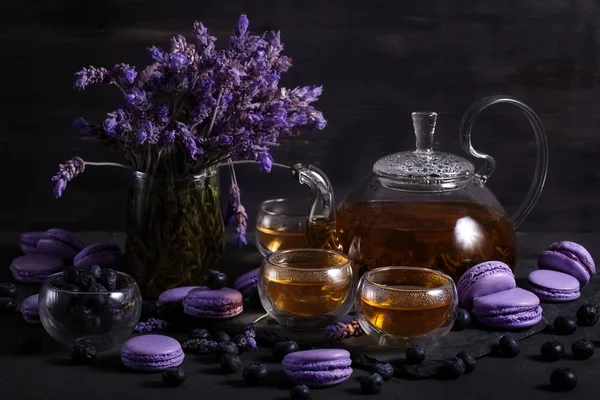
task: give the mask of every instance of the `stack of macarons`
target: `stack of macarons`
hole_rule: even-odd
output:
[[[580,289],[587,285],[596,271],[594,260],[588,251],[582,246],[576,243],[568,241],[562,241],[551,244],[538,258],[538,270],[534,271],[529,275],[528,282],[529,289],[545,302],[566,302],[574,300],[580,297]]]
[[[234,288],[240,292],[245,299],[257,291],[257,285],[259,272],[260,268],[256,268],[244,274],[237,278],[234,282]]]
[[[470,311],[481,324],[497,329],[519,329],[531,327],[542,320],[542,311],[539,298],[533,293],[527,290],[516,287],[516,281],[512,270],[504,263],[497,261],[490,261],[473,266],[462,275],[457,284],[460,305]]]
[[[311,350],[299,351],[285,355],[282,362],[283,369],[287,377],[295,384],[302,384],[316,388],[326,387],[336,385],[345,381],[351,376],[353,371],[351,367],[352,363],[350,354],[347,350],[339,349],[315,349]]]
[[[167,336],[150,334],[148,335],[136,336],[126,341],[121,347],[121,360],[124,365],[129,368],[138,371],[155,372],[177,367],[182,364],[185,356],[180,343],[176,340]]]

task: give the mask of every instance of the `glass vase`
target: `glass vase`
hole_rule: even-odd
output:
[[[153,176],[140,172],[134,172],[134,181],[129,193],[127,209],[126,246],[126,257],[131,274],[135,277],[145,298],[157,298],[161,292],[174,287],[203,284],[206,270],[219,268],[225,245],[224,228],[220,198],[220,188],[217,169],[210,169],[199,175],[192,175],[183,177]]]

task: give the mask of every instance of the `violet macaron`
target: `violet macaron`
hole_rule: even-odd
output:
[[[206,287],[200,287],[190,291],[185,297],[183,301],[184,313],[195,318],[221,319],[232,318],[242,313],[243,309],[243,296],[239,291],[229,288],[224,288],[217,290],[211,290]]]
[[[43,254],[30,254],[18,257],[11,263],[10,268],[13,276],[17,281],[25,283],[41,283],[47,279],[52,274],[60,272],[65,264],[63,259]]]
[[[25,254],[41,253],[38,247],[38,242],[43,236],[45,232],[29,232],[21,234],[20,239],[20,245],[21,251]]]
[[[585,286],[596,272],[595,263],[589,252],[582,246],[576,243],[568,241],[554,243],[538,257],[538,265],[540,269],[547,269],[554,270],[568,274],[576,278],[580,283],[581,287]]]
[[[515,288],[475,298],[473,301],[473,306],[472,313],[479,322],[491,328],[508,330],[515,329],[519,329],[531,327],[541,321],[542,317],[542,311],[539,298],[531,292],[520,288]]]
[[[22,314],[25,321],[29,323],[35,324],[40,322],[38,311],[38,306],[39,296],[37,293],[26,298],[23,302],[20,310]]]
[[[310,387],[323,387],[332,386],[341,383],[349,378],[352,374],[350,353],[346,350],[340,349],[317,349],[313,350],[300,351],[288,354],[283,359],[282,363],[284,371],[288,378],[295,384],[304,384]]]
[[[49,254],[69,260],[71,260],[85,247],[82,241],[71,232],[61,229],[56,228],[46,231],[44,234],[37,242],[37,249],[45,254]]]
[[[572,301],[580,297],[580,284],[578,280],[572,276],[558,271],[541,269],[531,272],[528,278],[528,289],[536,295],[541,301],[550,302],[567,302]]]
[[[129,368],[140,371],[160,371],[181,365],[184,359],[184,353],[180,344],[178,341],[168,336],[149,334],[151,335],[136,336],[126,341],[121,347],[121,359],[123,364]]]
[[[254,292],[257,288],[257,284],[259,272],[260,268],[256,268],[242,275],[234,281],[234,285],[233,285],[235,289],[242,293],[243,297],[247,297]]]
[[[484,296],[505,290],[516,288],[516,283],[514,275],[511,269],[504,263],[497,261],[490,261],[475,265],[469,269],[462,275],[457,284],[458,295],[460,304],[466,309],[470,311],[473,301],[473,299],[480,296]]]
[[[74,258],[73,264],[77,268],[81,268],[93,265],[97,265],[103,268],[110,267],[114,268],[120,266],[123,261],[124,257],[123,253],[117,245],[110,243],[98,243],[89,246],[80,251]]]

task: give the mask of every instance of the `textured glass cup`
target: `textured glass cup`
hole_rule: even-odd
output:
[[[63,278],[63,272],[50,276],[43,285],[39,295],[39,313],[42,324],[49,335],[62,345],[69,347],[81,342],[90,343],[99,351],[105,351],[119,346],[128,338],[139,321],[142,307],[142,298],[138,285],[131,276],[118,272],[118,279],[127,283],[126,287],[113,291],[100,293],[78,292],[61,289]]]
[[[335,322],[348,313],[353,306],[354,284],[352,268],[348,257],[335,251],[316,249],[298,249],[276,252],[266,257],[259,272],[258,289],[262,305],[270,316],[281,325],[289,329],[300,330],[322,329]]]
[[[306,198],[282,198],[267,200],[261,203],[257,214],[256,225],[256,246],[263,256],[268,256],[271,252],[293,249],[309,248],[308,241],[306,234],[306,224],[307,212],[310,206],[310,199]]]
[[[398,267],[392,266],[378,268],[368,271],[361,277],[355,302],[355,309],[360,325],[366,333],[376,339],[379,344],[384,346],[401,347],[411,344],[426,344],[446,334],[451,328],[456,317],[457,299],[457,291],[454,281],[449,276],[434,270],[417,267]]]

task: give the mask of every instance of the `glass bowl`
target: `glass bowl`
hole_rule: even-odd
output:
[[[124,287],[113,291],[98,293],[69,291],[60,288],[64,284],[62,272],[50,276],[44,283],[39,294],[39,313],[42,324],[49,335],[62,345],[70,347],[79,342],[84,342],[93,345],[99,351],[105,351],[120,345],[128,338],[139,321],[142,307],[142,298],[138,285],[132,277],[124,273],[118,272],[118,282],[125,282]]]
[[[355,303],[355,309],[359,323],[365,332],[383,346],[402,347],[413,344],[426,344],[446,334],[451,328],[455,319],[458,300],[456,286],[451,277],[435,270],[417,267],[401,267],[392,266],[373,269],[365,273],[359,281]]]
[[[346,315],[352,308],[355,287],[351,263],[347,256],[331,250],[315,249],[295,249],[276,252],[265,258],[259,272],[258,289],[262,305],[270,317],[286,328],[296,330],[304,330],[323,329]]]
[[[263,256],[267,256],[273,252],[292,249],[296,249],[309,248],[306,232],[306,221],[311,202],[309,198],[285,198],[266,200],[261,203],[257,214],[256,225],[256,246]]]

